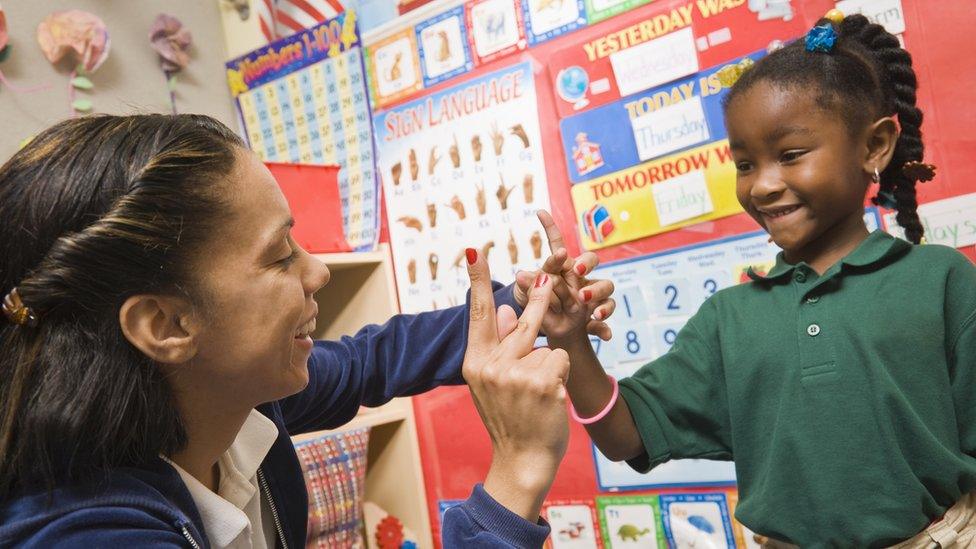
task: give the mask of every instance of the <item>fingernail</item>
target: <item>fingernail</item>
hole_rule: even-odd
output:
[[[602,320],[603,318],[603,312],[599,310],[598,310],[594,312],[594,315],[593,315],[596,320]]]
[[[536,288],[538,288],[544,285],[545,285],[549,278],[547,274],[542,274],[541,276],[537,277],[535,285]]]
[[[477,250],[470,248],[466,248],[465,252],[467,261],[469,265],[473,265],[477,260]]]
[[[592,292],[589,290],[583,290],[582,293],[584,302],[589,302],[592,297]]]
[[[582,276],[585,272],[586,268],[584,264],[580,264],[576,265],[575,270],[577,274]]]

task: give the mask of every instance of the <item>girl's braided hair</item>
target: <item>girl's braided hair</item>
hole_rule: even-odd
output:
[[[872,199],[875,204],[886,203],[893,197],[898,222],[905,230],[906,237],[915,244],[921,241],[924,230],[917,213],[916,184],[921,177],[912,170],[902,170],[908,164],[921,162],[924,151],[921,132],[923,114],[916,106],[917,81],[910,54],[901,46],[897,37],[859,14],[845,17],[838,26],[827,19],[818,20],[817,25],[833,25],[838,39],[829,53],[807,51],[803,40],[798,40],[760,60],[737,81],[724,99],[725,107],[755,84],[764,81],[786,86],[818,90],[817,103],[824,108],[841,114],[852,132],[881,117],[897,116],[901,131],[890,163],[880,174],[880,187],[878,195]]]

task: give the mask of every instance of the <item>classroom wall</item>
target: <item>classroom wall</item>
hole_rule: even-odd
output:
[[[96,89],[77,95],[91,98],[97,113],[125,114],[151,112],[171,112],[164,74],[159,66],[157,53],[151,47],[147,34],[155,17],[162,12],[178,17],[193,33],[192,62],[178,77],[177,106],[179,112],[209,114],[236,129],[236,121],[224,74],[223,63],[227,56],[221,32],[221,11],[228,9],[215,0],[3,0],[12,50],[0,67],[7,79],[21,88],[49,84],[49,89],[28,94],[18,94],[0,85],[0,162],[6,161],[17,149],[22,140],[69,116],[68,85],[71,64],[63,62],[56,67],[47,61],[36,41],[36,29],[39,22],[54,10],[79,9],[96,14],[107,24],[111,38],[111,50],[106,61],[91,77]]]

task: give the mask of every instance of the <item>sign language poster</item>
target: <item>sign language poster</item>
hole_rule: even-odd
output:
[[[536,108],[535,84],[529,63],[522,63],[463,83],[433,95],[397,107],[374,117],[382,178],[387,200],[390,231],[401,310],[408,314],[462,304],[469,285],[464,250],[471,246],[487,256],[493,279],[510,283],[518,269],[533,269],[541,263],[545,235],[534,214],[540,208],[549,208],[548,188],[544,168]]]

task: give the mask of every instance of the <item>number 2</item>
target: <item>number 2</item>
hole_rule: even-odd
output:
[[[678,290],[676,286],[668,284],[665,288],[665,294],[670,298],[667,305],[667,310],[680,310],[680,306],[677,302],[678,294]]]

